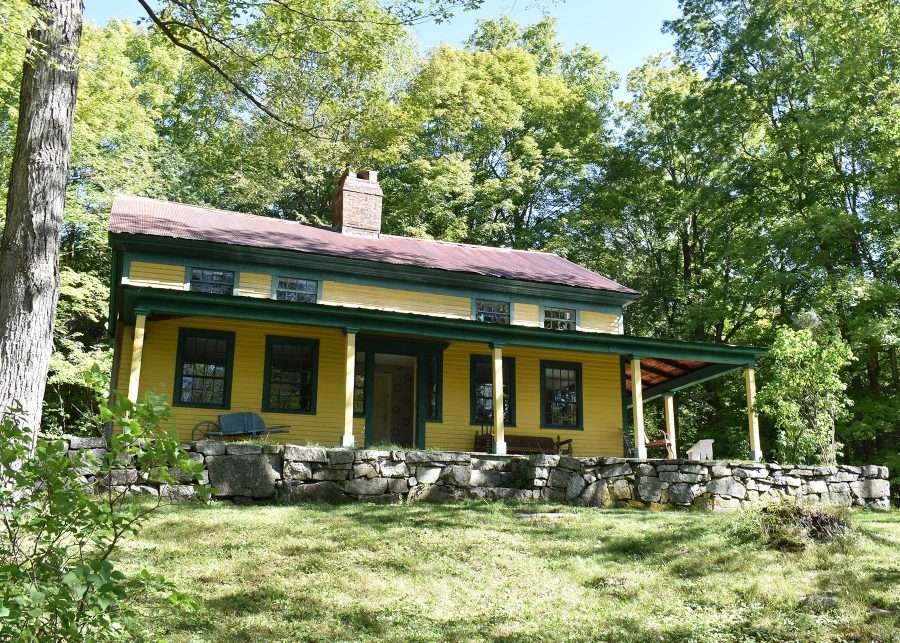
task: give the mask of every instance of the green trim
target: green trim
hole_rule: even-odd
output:
[[[452,294],[463,296],[472,291],[502,293],[504,297],[530,296],[540,300],[555,299],[571,305],[575,302],[620,308],[625,304],[638,298],[638,294],[624,293],[548,283],[535,282],[429,268],[392,264],[376,261],[275,249],[244,246],[157,236],[109,233],[111,247],[123,248],[132,252],[171,257],[176,254],[186,257],[238,262],[250,266],[284,266],[327,275],[331,278],[340,273],[342,279],[358,277],[364,275],[371,279],[383,280],[394,288],[400,282],[433,288],[438,287],[450,288]]]
[[[493,371],[492,356],[480,354],[470,354],[469,383],[470,426],[482,426],[482,422],[476,421],[476,383],[474,375],[477,364],[486,362],[491,372]],[[515,357],[503,357],[504,385],[507,385],[507,378],[510,393],[509,398],[509,421],[504,422],[505,426],[516,427],[516,380]],[[493,379],[491,379],[491,385],[493,390]]]
[[[431,414],[427,404],[424,418],[426,422],[443,423],[443,351],[431,353],[422,353],[417,356],[420,364],[416,366],[426,373],[426,378],[425,382],[427,391],[430,380],[430,375],[427,368],[429,358],[435,361],[435,384],[434,388],[436,393],[435,406],[435,413]]]
[[[742,366],[750,364],[767,351],[761,348],[646,338],[613,334],[577,331],[562,332],[516,325],[500,325],[415,314],[317,304],[281,302],[266,299],[222,296],[184,291],[124,286],[120,314],[125,323],[133,322],[136,306],[159,315],[189,315],[339,328],[354,327],[368,334],[400,335],[407,339],[424,338],[448,341],[496,342],[511,346],[526,346],[568,351],[630,355],[638,352],[660,358],[687,359]]]
[[[548,360],[540,360],[540,425],[542,429],[567,430],[584,430],[583,418],[584,404],[583,388],[582,365],[580,362],[571,362]],[[545,382],[545,372],[547,368],[563,368],[576,370],[576,378],[577,416],[575,425],[549,423],[545,421],[545,395],[546,391]]]
[[[374,384],[375,354],[371,351],[366,351],[365,382],[365,392],[364,396],[365,402],[364,443],[367,446],[373,444],[374,410]]]
[[[230,331],[219,331],[183,327],[179,328],[175,368],[175,382],[173,388],[173,406],[179,407],[221,409],[226,410],[230,409],[231,393],[233,374],[233,366],[235,343],[235,333]],[[223,338],[227,341],[226,371],[224,381],[223,405],[181,402],[184,347],[187,337],[200,337]]]
[[[317,411],[317,385],[319,366],[319,339],[267,335],[266,340],[262,397],[261,410],[268,412],[307,415],[315,415]],[[311,359],[312,363],[311,392],[311,408],[306,410],[302,409],[285,409],[272,407],[269,402],[269,396],[271,384],[271,366],[273,345],[277,343],[310,347],[312,351]]]
[[[369,357],[367,352],[357,347],[355,353],[358,354],[362,353],[363,357],[363,409],[361,412],[357,412],[354,404],[354,410],[353,414],[354,418],[365,418],[366,414],[367,396],[366,384],[368,380],[368,367]],[[355,398],[355,377],[357,373],[356,363],[354,369],[354,400]]]
[[[619,356],[620,376],[620,387],[622,420],[623,442],[623,455],[627,457],[632,454],[632,443],[630,425],[630,415],[628,410],[630,406],[630,401],[626,386],[626,356]]]
[[[645,403],[662,396],[700,383],[716,379],[746,365],[722,364],[713,364],[677,377],[657,385],[642,390],[642,398]],[[629,409],[632,405],[630,399],[628,403]]]

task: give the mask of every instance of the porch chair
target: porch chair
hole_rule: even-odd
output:
[[[199,433],[203,438],[214,437],[226,437],[249,436],[257,437],[263,435],[288,432],[289,426],[283,425],[267,426],[261,416],[253,412],[239,412],[217,416],[219,421],[201,421],[192,428],[192,440],[196,440]]]
[[[672,451],[672,445],[667,435],[663,433],[661,438],[650,440],[649,439],[645,440],[645,446],[648,448],[663,447],[666,449],[668,458],[672,459],[676,458],[676,454]]]

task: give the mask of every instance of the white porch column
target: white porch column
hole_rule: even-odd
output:
[[[664,406],[664,413],[667,439],[669,443],[668,449],[668,457],[673,459],[677,457],[676,433],[675,428],[675,418],[674,395],[669,394],[663,396]]]
[[[355,446],[355,440],[353,430],[353,403],[355,380],[356,334],[356,329],[345,329],[345,394],[344,427],[342,439],[342,446],[351,448]]]
[[[506,455],[506,450],[504,417],[503,374],[503,365],[502,346],[498,344],[492,344],[492,371],[493,375],[492,386],[493,399],[492,403],[493,425],[495,441],[495,453],[499,455]]]
[[[128,390],[128,399],[133,403],[137,402],[138,397],[140,380],[143,348],[146,322],[146,314],[136,314],[136,318],[134,330]]]
[[[633,424],[635,447],[639,458],[647,458],[643,408],[641,373],[640,359],[632,356],[631,364],[632,400]]]
[[[759,433],[758,416],[756,410],[756,396],[755,369],[752,367],[747,367],[744,372],[745,378],[749,439],[751,454],[754,461],[758,462],[762,460],[761,444]]]

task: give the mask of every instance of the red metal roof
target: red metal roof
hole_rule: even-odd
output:
[[[119,195],[113,201],[109,229],[113,233],[148,235],[292,251],[373,261],[384,263],[442,270],[632,294],[637,292],[554,254],[413,238],[382,234],[379,238],[365,238],[342,234],[333,230],[280,219],[133,196]]]

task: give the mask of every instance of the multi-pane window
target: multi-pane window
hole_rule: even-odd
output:
[[[581,365],[577,363],[551,362],[541,361],[541,418],[542,426],[557,428],[581,428],[582,418],[582,402]]]
[[[217,408],[229,408],[234,340],[234,333],[181,328],[179,334],[176,386],[174,404],[182,406],[193,406]]]
[[[544,328],[556,330],[576,330],[576,309],[544,307]]]
[[[318,353],[318,340],[268,336],[266,342],[263,401],[262,407],[264,411],[298,413],[315,413],[316,405],[316,388]]]
[[[358,351],[355,356],[354,379],[353,407],[355,416],[365,416],[366,365],[366,353],[362,351]]]
[[[424,355],[422,361],[424,373],[424,385],[426,397],[425,404],[425,419],[431,421],[441,421],[442,415],[442,399],[441,395],[442,383],[442,369],[443,363],[441,354],[437,353]]]
[[[203,268],[193,268],[191,271],[190,286],[190,291],[224,295],[232,295],[234,289],[235,273],[231,271],[207,269]]]
[[[313,303],[317,302],[317,296],[318,284],[316,280],[311,280],[287,277],[277,277],[276,286],[276,299],[282,301]]]
[[[507,302],[487,300],[476,300],[475,305],[475,320],[483,322],[510,325],[510,304]]]
[[[492,357],[483,355],[472,355],[470,359],[470,397],[471,401],[470,418],[470,423],[477,425],[488,425],[493,423],[493,374]],[[515,426],[515,358],[503,358],[503,388],[504,424],[508,426]]]

